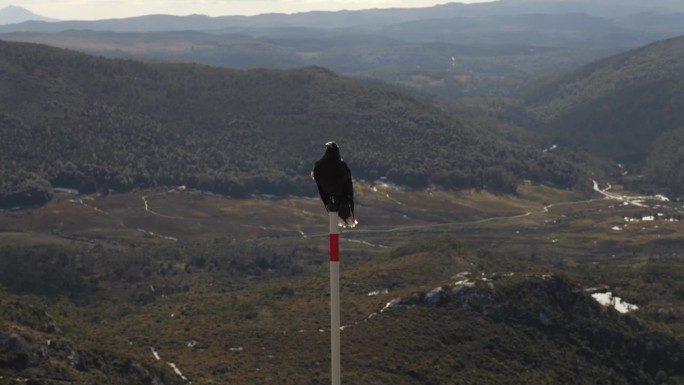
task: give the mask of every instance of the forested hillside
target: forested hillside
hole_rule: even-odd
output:
[[[560,77],[540,83],[529,90],[526,99],[534,116],[542,122],[541,126],[566,145],[582,147],[602,156],[607,156],[638,170],[648,162],[649,178],[655,184],[668,187],[678,194],[684,193],[683,178],[679,177],[681,167],[677,152],[680,147],[675,143],[681,143],[679,131],[684,129],[684,36],[656,43],[596,62]]]
[[[414,97],[380,88],[368,87],[319,67],[291,70],[227,70],[192,64],[148,64],[132,61],[104,59],[40,45],[0,42],[0,159],[3,207],[42,202],[50,197],[52,186],[77,188],[83,192],[122,190],[159,185],[184,185],[239,197],[254,193],[315,195],[309,174],[313,161],[323,153],[323,142],[337,140],[357,179],[374,179],[384,176],[394,182],[417,188],[437,184],[452,188],[481,187],[510,192],[522,178],[555,183],[563,187],[573,187],[580,174],[570,163],[539,150],[503,142],[461,124],[442,111]]]

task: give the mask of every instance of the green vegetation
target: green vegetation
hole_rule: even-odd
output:
[[[52,185],[43,177],[34,173],[21,170],[15,173],[7,172],[3,173],[0,182],[0,201],[2,201],[0,208],[4,208],[29,205],[35,205],[42,204],[50,200],[53,195]]]
[[[0,251],[1,258],[0,263],[0,282],[9,290],[17,292],[32,293],[47,296],[74,295],[89,289],[81,276],[74,267],[74,263],[69,260],[75,253],[69,249],[60,250],[52,246],[38,247],[15,247],[3,245]]]
[[[681,128],[668,131],[662,134],[654,141],[652,146],[654,150],[649,153],[646,162],[645,167],[648,178],[652,185],[660,189],[665,188],[678,196],[684,195],[684,154],[681,149],[684,147],[684,129]]]
[[[473,127],[465,127],[444,112],[412,96],[362,84],[316,67],[288,71],[266,70],[241,71],[212,68],[194,64],[144,64],[138,62],[97,58],[39,45],[0,42],[0,69],[3,73],[0,118],[0,130],[3,136],[0,151],[1,207],[44,202],[50,197],[50,186],[75,188],[84,193],[128,190],[163,185],[182,185],[237,197],[253,194],[314,195],[309,179],[312,162],[320,156],[322,144],[332,139],[339,142],[356,178],[374,180],[385,175],[390,181],[412,187],[424,187],[434,183],[448,188],[486,187],[496,191],[513,192],[521,179],[552,182],[567,189],[579,182],[581,172],[563,158],[521,145],[501,141]]]

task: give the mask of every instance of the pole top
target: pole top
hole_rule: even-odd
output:
[[[329,214],[329,233],[332,234],[339,234],[339,225],[338,212],[336,211],[331,211],[327,214]]]

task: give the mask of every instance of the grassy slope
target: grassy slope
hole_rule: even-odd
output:
[[[359,229],[343,233],[342,324],[351,325],[342,332],[344,379],[359,384],[390,383],[556,383],[571,375],[580,383],[595,383],[596,379],[621,383],[648,383],[658,375],[674,379],[683,375],[671,361],[683,353],[671,335],[684,333],[682,324],[661,311],[668,308],[673,316],[684,311],[677,297],[683,272],[670,259],[677,248],[679,222],[643,223],[615,231],[610,227],[624,224],[622,217],[645,212],[641,208],[620,206],[601,200],[542,208],[547,203],[578,201],[571,193],[533,185],[521,186],[521,197],[515,198],[474,191],[455,194],[438,191],[411,192],[359,185]],[[72,202],[77,197],[61,195],[47,206],[1,215],[3,253],[18,245],[59,263],[60,253],[67,256],[64,269],[80,273],[93,287],[86,293],[66,293],[59,302],[25,294],[3,294],[3,300],[29,303],[50,313],[60,329],[34,335],[33,341],[66,338],[81,352],[103,351],[138,362],[174,378],[167,363],[174,362],[193,383],[327,383],[328,369],[326,235],[321,229],[322,210],[317,200],[281,199],[238,201],[188,192],[144,191]],[[437,308],[413,301],[417,307],[396,307],[370,318],[394,298],[406,300],[439,286],[452,287],[466,270],[477,287],[449,295]],[[605,285],[642,309],[634,315],[622,316],[602,309],[582,291],[584,287]],[[32,336],[42,321],[23,321],[3,313],[3,328]],[[176,242],[142,233],[138,229],[179,238]],[[549,273],[568,277],[549,280],[540,277]],[[153,213],[145,212],[142,196],[146,196]],[[368,292],[385,289],[388,293],[369,297]],[[79,376],[98,375],[93,367]],[[257,222],[253,213],[270,213]],[[162,360],[157,361],[149,348],[156,349]],[[35,372],[19,372],[30,377],[41,377]],[[52,252],[39,253],[42,247],[51,247]]]

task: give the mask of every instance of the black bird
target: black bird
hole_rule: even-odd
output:
[[[346,163],[342,160],[339,148],[335,142],[329,142],[325,144],[326,148],[326,152],[314,165],[312,176],[316,183],[319,191],[320,196],[328,212],[337,211],[339,216],[339,220],[338,224],[343,227],[354,227],[357,223],[354,214],[354,207],[353,188],[351,172]]]

